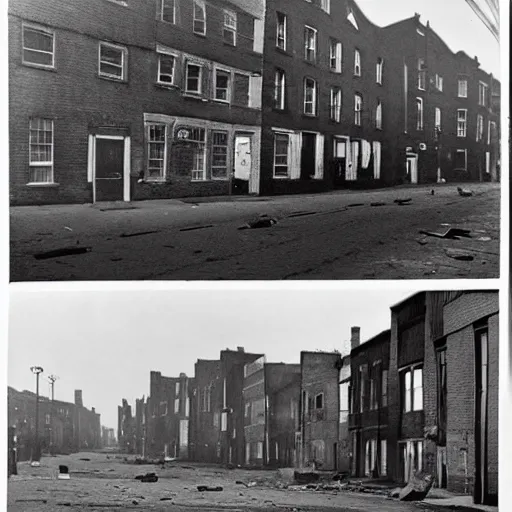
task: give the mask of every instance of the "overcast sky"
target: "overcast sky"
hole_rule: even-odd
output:
[[[461,50],[466,52],[471,57],[477,56],[484,70],[500,78],[500,64],[499,45],[490,32],[474,13],[465,0],[355,0],[368,18],[377,25],[384,26],[412,16],[416,12],[420,14],[422,23],[429,21],[431,26],[450,48],[454,52]],[[482,7],[486,4],[480,0],[477,0],[477,4]]]
[[[133,292],[121,291],[20,291],[13,287],[10,293],[8,384],[19,390],[35,388],[35,379],[29,367],[37,364],[44,368],[44,376],[54,374],[60,377],[55,386],[55,399],[73,402],[75,389],[82,389],[85,407],[94,406],[102,416],[102,424],[117,428],[117,406],[124,397],[131,401],[149,393],[149,372],[154,369],[166,376],[178,376],[181,371],[192,377],[197,358],[218,359],[220,350],[243,346],[247,352],[265,353],[269,362],[300,363],[300,350],[341,350],[349,339],[351,326],[361,326],[361,339],[365,341],[390,326],[390,307],[416,291],[384,291],[242,290],[207,291],[202,290],[146,291]],[[47,381],[43,379],[40,392],[47,394],[49,389]]]

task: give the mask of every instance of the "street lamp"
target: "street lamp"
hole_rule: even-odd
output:
[[[42,367],[38,366],[33,366],[29,369],[36,375],[36,398],[35,421],[35,445],[32,451],[32,459],[31,466],[36,467],[40,466],[40,460],[39,437],[39,374],[44,371]],[[35,451],[35,456],[33,455]]]
[[[51,390],[51,407],[50,411],[51,415],[50,420],[50,453],[54,456],[54,445],[55,441],[54,428],[54,389],[55,381],[59,378],[55,375],[48,376],[48,380],[50,384]]]

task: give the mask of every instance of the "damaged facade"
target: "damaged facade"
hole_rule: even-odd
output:
[[[462,51],[454,54],[428,25],[422,25],[418,16],[381,28],[371,23],[353,0],[326,2],[295,0],[222,1],[142,0],[112,1],[74,0],[11,0],[9,4],[9,60],[10,204],[80,203],[233,194],[271,194],[327,191],[337,187],[371,187],[409,182],[499,180],[499,110],[500,84]]]
[[[74,403],[50,399],[39,395],[39,440],[43,453],[65,454],[74,453],[84,450],[93,450],[102,448],[102,434],[99,414],[93,408],[89,409],[83,406],[81,391],[76,391]],[[17,461],[30,460],[34,446],[36,397],[35,393],[28,391],[18,391],[8,386],[8,425],[13,428],[17,439]]]

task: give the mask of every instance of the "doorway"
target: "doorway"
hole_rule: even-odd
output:
[[[236,135],[234,141],[234,169],[232,183],[232,194],[239,195],[249,194],[249,182],[251,177],[252,161],[252,150],[251,137],[248,135]]]
[[[122,137],[116,138],[110,138],[96,137],[96,157],[95,162],[96,170],[95,177],[96,201],[122,201],[124,194],[124,141]]]
[[[413,184],[418,184],[418,154],[407,154],[406,161],[406,174],[409,182]]]
[[[314,178],[316,170],[316,141],[317,135],[314,133],[303,132],[302,135],[301,163],[300,176],[301,180],[309,180]]]
[[[347,138],[335,137],[334,140],[334,146],[333,150],[334,158],[334,179],[336,184],[341,184],[345,182],[346,178],[347,156],[347,146],[348,140]]]

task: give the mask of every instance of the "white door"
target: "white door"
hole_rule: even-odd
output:
[[[417,155],[408,155],[407,158],[407,175],[409,178],[411,183],[415,184],[418,183],[418,166],[417,168],[418,159]]]
[[[235,138],[235,147],[234,170],[234,177],[241,180],[249,181],[250,178],[252,161],[251,160],[251,137],[238,135]]]

